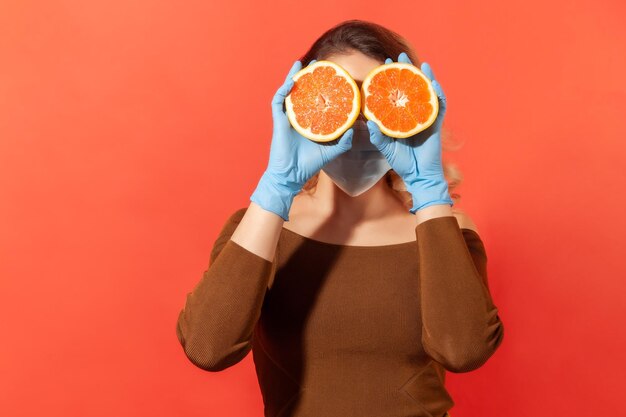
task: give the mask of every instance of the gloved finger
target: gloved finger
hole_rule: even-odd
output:
[[[394,61],[390,58],[388,58],[385,60],[385,64],[388,64],[393,62]]]
[[[351,149],[352,145],[352,141],[354,130],[353,128],[347,129],[338,140],[336,144],[332,145],[329,143],[320,144],[316,144],[316,146],[319,151],[321,159],[324,165],[329,162],[336,158],[341,154]]]
[[[444,113],[440,112],[437,117],[436,122],[427,129],[431,132],[434,133],[427,136],[422,143],[422,141],[416,144],[419,148],[418,152],[421,156],[429,158],[438,154],[441,159],[441,129],[443,121]],[[418,164],[419,166],[419,159]]]
[[[314,59],[312,60],[311,60],[307,66],[312,64],[316,62],[318,60]]]
[[[408,56],[409,55],[404,52],[402,52],[398,57],[398,62],[402,62],[412,64],[412,62]]]
[[[272,111],[273,117],[280,117],[281,114],[284,115],[283,108],[284,101],[286,97],[289,93],[294,84],[294,80],[291,78],[301,69],[302,65],[299,60],[294,62],[283,84],[277,91],[274,96],[272,100]]]
[[[285,82],[289,80],[292,80],[293,75],[294,75],[302,68],[302,64],[301,61],[298,60],[293,64],[285,80]]]
[[[272,100],[272,114],[274,118],[282,116],[285,116],[283,109],[284,102],[286,97],[289,93],[294,84],[294,82],[290,77],[276,92]]]
[[[428,63],[427,62],[423,62],[421,66],[421,70],[431,81],[435,80],[434,75],[432,69]]]
[[[444,92],[441,86],[437,80],[433,80],[435,81],[432,81],[433,88],[435,91],[440,101],[440,110],[443,106],[444,111],[445,110],[447,103],[446,97]]]
[[[366,124],[368,128],[370,137],[370,142],[390,161],[393,151],[393,146],[392,139],[383,134],[380,130],[378,126],[374,121],[368,120]]]
[[[349,128],[340,138],[336,145],[331,148],[332,156],[337,156],[342,153],[351,149],[354,130],[353,128]]]

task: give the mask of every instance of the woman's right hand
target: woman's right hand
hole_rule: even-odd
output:
[[[294,84],[292,77],[301,69],[302,65],[300,61],[296,61],[289,72],[284,83],[277,91],[272,101],[273,132],[268,165],[250,199],[264,209],[276,213],[287,222],[292,200],[302,189],[305,183],[319,171],[327,163],[352,147],[353,128],[348,129],[334,144],[315,142],[299,134],[291,125],[283,109],[284,101]],[[309,65],[316,61],[312,60]]]

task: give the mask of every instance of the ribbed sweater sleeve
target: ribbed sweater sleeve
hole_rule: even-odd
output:
[[[249,251],[230,239],[247,208],[242,208],[233,213],[224,225],[213,246],[208,267],[195,287],[186,297],[186,302],[178,317],[176,329],[176,333],[186,355],[193,364],[207,371],[220,371],[241,361],[251,349],[251,341],[254,328],[259,318],[268,283],[275,271],[275,262],[271,262]]]
[[[427,354],[451,372],[466,372],[476,369],[485,363],[503,341],[504,328],[490,294],[487,277],[487,258],[484,246],[478,234],[474,230],[460,228],[455,216],[445,216],[427,220],[417,225],[416,230],[418,246],[422,319],[422,343]]]

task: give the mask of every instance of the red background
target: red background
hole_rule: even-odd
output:
[[[505,325],[505,340],[494,356],[475,373],[448,374],[448,387],[457,403],[451,416],[582,416],[623,414],[626,337],[622,326],[626,314],[625,217],[623,213],[626,155],[625,10],[623,1],[536,1],[426,2],[320,1],[315,4],[199,1],[53,1],[5,0],[0,3],[0,342],[0,414],[4,416],[262,416],[262,402],[250,354],[239,364],[220,373],[203,372],[187,360],[175,336],[175,322],[186,295],[200,278],[219,228],[233,211],[249,204],[249,198],[267,164],[271,134],[271,98],[294,62],[322,32],[344,19],[357,18],[378,22],[410,39],[421,59],[430,62],[448,97],[447,127],[466,145],[451,157],[465,174],[460,206],[476,221],[488,252],[491,290]]]

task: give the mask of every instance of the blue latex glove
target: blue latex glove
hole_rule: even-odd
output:
[[[283,109],[284,101],[294,84],[292,77],[302,68],[302,62],[296,61],[289,72],[284,83],[277,91],[272,101],[273,132],[268,165],[250,199],[264,209],[275,213],[286,221],[294,198],[302,189],[305,183],[320,170],[324,165],[352,147],[353,128],[348,129],[337,141],[319,143],[311,140],[299,134],[291,125]],[[309,65],[317,61],[313,60]]]
[[[420,68],[431,81],[439,100],[439,111],[435,122],[428,128],[411,137],[397,139],[388,137],[381,132],[377,124],[372,121],[367,121],[371,141],[386,158],[394,171],[402,177],[413,199],[413,207],[409,210],[413,215],[418,210],[436,204],[453,204],[444,175],[441,154],[441,128],[446,110],[446,98],[440,85],[435,79],[430,67],[425,61]],[[398,62],[412,63],[407,54],[403,52],[398,56]],[[384,64],[393,62],[389,57]]]

